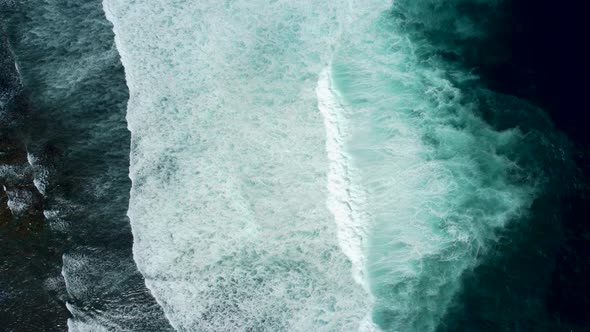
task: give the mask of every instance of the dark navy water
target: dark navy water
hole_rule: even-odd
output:
[[[468,65],[475,65],[484,82],[493,90],[519,97],[543,108],[558,129],[566,135],[569,141],[568,152],[575,164],[563,163],[557,159],[544,161],[543,168],[556,180],[534,204],[530,220],[515,229],[506,231],[495,255],[485,259],[482,265],[464,277],[464,289],[454,308],[448,312],[447,325],[440,331],[588,331],[590,327],[590,287],[590,236],[588,188],[590,134],[587,129],[590,119],[587,112],[587,90],[590,84],[589,52],[583,41],[588,24],[584,17],[588,10],[582,1],[566,1],[562,3],[547,1],[506,1],[506,8],[493,19],[488,40],[465,41],[466,46],[477,52],[460,58]],[[484,25],[491,16],[480,17],[485,8],[466,7],[462,16],[473,17]],[[539,151],[533,157],[542,159],[543,151]]]
[[[128,175],[130,137],[125,120],[128,92],[110,26],[98,0],[70,1],[69,0],[0,2],[0,134],[1,182],[0,193],[0,331],[65,331],[68,317],[72,330],[163,331],[171,329],[147,288],[132,259],[132,236],[126,215],[130,185]],[[438,331],[590,331],[590,224],[589,211],[590,141],[587,100],[590,72],[585,8],[580,1],[504,1],[494,6],[482,1],[461,1],[437,2],[398,0],[388,15],[417,44],[430,45],[418,50],[425,62],[435,61],[448,71],[469,69],[481,78],[475,81],[453,81],[481,105],[479,115],[497,129],[520,127],[535,148],[525,153],[519,150],[519,161],[548,182],[544,193],[537,198],[528,215],[499,232],[493,250],[462,276],[460,290],[439,325]],[[28,197],[20,214],[15,216],[6,204],[10,195]]]
[[[588,221],[588,151],[587,116],[582,110],[586,101],[582,90],[588,87],[588,65],[580,44],[582,33],[582,6],[571,2],[563,8],[555,3],[515,1],[494,2],[456,1],[424,3],[400,0],[395,2],[389,15],[418,47],[415,51],[426,64],[437,63],[438,67],[445,68],[454,84],[462,89],[466,99],[478,105],[478,115],[498,130],[517,127],[525,133],[525,139],[515,160],[530,172],[528,176],[546,180],[544,192],[533,203],[530,213],[500,231],[493,250],[480,258],[477,266],[463,274],[461,290],[448,309],[437,331],[586,331],[590,329],[588,276],[590,272],[590,235]],[[480,79],[468,80],[454,75],[462,70],[469,70]],[[543,114],[550,116],[554,126],[546,122]]]
[[[14,262],[2,270],[2,277],[9,285],[2,287],[0,329],[19,331],[64,331],[68,316],[70,329],[93,331],[104,329],[111,331],[163,331],[169,328],[161,310],[148,292],[132,258],[132,238],[126,213],[130,186],[128,177],[129,133],[126,127],[125,113],[128,94],[123,70],[115,47],[112,25],[105,19],[101,1],[23,1],[1,5],[1,19],[19,70],[22,87],[7,87],[18,90],[18,98],[13,98],[14,127],[19,128],[19,139],[11,145],[20,146],[32,156],[33,167],[44,195],[42,230],[14,239],[13,247],[3,248],[2,256]],[[14,62],[6,61],[5,68],[14,68]],[[13,71],[6,79],[13,80],[18,75]]]
[[[1,329],[6,331],[65,330],[67,315],[64,304],[65,292],[59,273],[61,269],[61,263],[59,238],[54,236],[47,229],[43,215],[43,207],[41,195],[33,183],[33,171],[27,160],[26,142],[27,138],[26,120],[30,113],[29,103],[23,91],[22,86],[4,29],[0,31],[0,170],[0,250],[2,259],[0,263],[0,315]]]
[[[590,84],[588,48],[583,46],[584,32],[589,29],[584,17],[586,12],[582,2],[568,1],[559,4],[548,1],[510,1],[493,11],[486,3],[476,4],[471,1],[463,1],[449,10],[452,16],[461,17],[487,32],[485,36],[467,37],[457,33],[449,33],[446,25],[426,26],[420,24],[420,19],[409,29],[439,45],[441,54],[450,62],[471,68],[480,76],[482,84],[493,91],[517,97],[543,109],[555,125],[566,136],[553,140],[563,142],[564,157],[546,155],[547,151],[535,151],[530,156],[531,162],[538,163],[547,178],[552,179],[544,194],[534,202],[530,217],[502,231],[494,253],[484,258],[478,267],[464,275],[462,292],[449,310],[438,331],[588,331],[590,327],[590,288],[590,229],[588,209],[589,136],[586,92]],[[525,130],[539,128],[537,123],[531,123],[530,117],[520,115],[513,109],[508,115],[482,114],[495,127],[517,125]],[[541,140],[553,129],[545,128],[536,139]]]
[[[584,31],[588,31],[585,6],[580,1],[568,1],[561,3],[546,1],[505,1],[502,6],[492,7],[484,2],[458,1],[448,5],[428,7],[413,17],[401,8],[399,12],[407,22],[406,27],[415,38],[427,38],[432,45],[438,45],[437,56],[444,58],[446,62],[472,69],[484,87],[493,91],[518,98],[543,109],[555,125],[565,136],[553,140],[563,142],[564,157],[546,155],[546,151],[532,151],[530,163],[538,163],[547,179],[552,179],[544,194],[534,202],[530,217],[502,231],[494,253],[483,258],[479,266],[463,276],[463,288],[441,324],[438,331],[588,331],[590,327],[590,288],[590,235],[588,189],[590,135],[588,129],[587,90],[590,85],[588,48],[584,46]],[[498,128],[516,125],[525,130],[539,130],[539,124],[533,118],[517,113],[532,109],[513,109],[504,114],[483,112],[482,116]],[[469,24],[471,29],[483,31],[484,35],[466,35],[450,28],[458,17]],[[553,128],[534,133],[537,140],[544,140]],[[441,19],[433,24],[430,14]],[[486,98],[482,95],[476,98],[481,101]],[[403,6],[405,1],[397,1]]]

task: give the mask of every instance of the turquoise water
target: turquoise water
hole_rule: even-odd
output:
[[[126,3],[105,0],[106,15],[113,23],[131,94],[127,117],[132,136],[131,166],[132,190],[129,214],[133,226],[135,259],[149,287],[177,330],[345,330],[434,331],[460,290],[462,274],[475,268],[497,240],[497,233],[511,223],[525,221],[534,200],[549,181],[534,162],[528,162],[528,151],[552,147],[551,138],[534,142],[531,129],[500,121],[484,121],[484,116],[524,107],[530,120],[543,128],[551,128],[541,111],[523,101],[484,90],[474,73],[444,59],[426,39],[419,39],[401,17],[424,12],[422,7],[384,1],[295,2],[286,0],[265,2],[230,1],[157,5],[141,1]],[[486,33],[469,22],[460,22],[456,30],[468,38]],[[424,21],[437,26],[455,12],[446,10],[441,18],[423,16]]]
[[[364,246],[366,280],[375,299],[372,311],[373,320],[384,330],[399,331],[434,331],[459,288],[461,274],[477,265],[478,256],[485,255],[489,245],[495,238],[495,231],[526,214],[544,180],[537,177],[508,152],[529,148],[523,141],[524,133],[517,128],[497,130],[477,116],[479,101],[470,99],[453,80],[442,61],[433,58],[426,62],[417,54],[414,42],[400,31],[386,12],[353,23],[354,27],[349,34],[344,34],[331,66],[332,88],[342,106],[342,115],[348,127],[344,135],[344,149],[357,176],[351,181],[365,192],[363,199],[355,205],[365,214],[362,220],[367,234]],[[467,73],[454,72],[460,80],[477,80]]]

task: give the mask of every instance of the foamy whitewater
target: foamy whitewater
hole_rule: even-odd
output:
[[[132,137],[130,176],[133,182],[129,211],[134,237],[134,258],[148,285],[173,327],[180,331],[342,331],[369,330],[434,332],[458,288],[462,273],[472,268],[496,231],[525,213],[535,194],[535,186],[514,180],[522,169],[501,152],[517,147],[522,135],[516,128],[498,132],[474,115],[477,105],[464,101],[462,94],[433,64],[419,62],[411,41],[388,22],[389,1],[319,1],[305,0],[243,1],[179,1],[165,2],[104,0],[105,11],[114,28],[130,92],[127,118]]]

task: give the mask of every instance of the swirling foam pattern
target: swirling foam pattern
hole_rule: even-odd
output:
[[[349,182],[353,193],[362,188],[364,195],[352,195],[350,205],[358,216],[366,239],[362,245],[365,259],[363,270],[368,287],[375,300],[372,318],[384,331],[434,331],[459,288],[461,274],[476,265],[477,259],[494,240],[495,231],[526,214],[536,194],[540,180],[530,178],[510,153],[522,146],[524,134],[516,128],[497,131],[478,117],[478,101],[464,94],[454,82],[474,80],[473,76],[447,67],[434,57],[425,61],[416,53],[428,46],[415,44],[395,23],[395,19],[387,12],[370,12],[353,20],[342,36],[327,78],[339,105],[336,111],[342,123],[339,140],[348,161]]]
[[[365,290],[353,280],[350,262],[339,247],[336,225],[326,206],[328,161],[325,151],[325,132],[317,105],[315,90],[319,73],[329,60],[348,6],[346,2],[284,1],[175,1],[159,4],[149,1],[104,1],[106,15],[114,24],[117,44],[125,67],[130,96],[127,119],[132,133],[131,176],[133,183],[129,213],[134,233],[134,256],[148,286],[163,307],[173,326],[180,331],[346,331],[358,329],[369,312],[369,298]]]
[[[512,156],[525,135],[516,128],[498,131],[478,117],[478,103],[465,95],[456,83],[475,79],[457,69],[444,69],[436,59],[423,59],[417,52],[426,46],[416,44],[392,20],[389,1],[319,1],[305,0],[165,2],[104,0],[105,10],[114,27],[131,94],[127,118],[132,135],[131,176],[133,183],[129,213],[133,225],[135,259],[149,286],[175,328],[181,331],[347,331],[362,329],[427,332],[435,329],[458,288],[462,273],[475,266],[479,255],[485,252],[497,229],[525,215],[539,186]]]

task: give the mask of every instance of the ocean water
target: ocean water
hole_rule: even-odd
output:
[[[152,292],[177,330],[345,330],[363,328],[396,331],[435,331],[461,288],[461,276],[477,267],[498,242],[498,233],[512,223],[527,222],[534,201],[553,180],[531,154],[543,151],[542,161],[565,160],[567,151],[542,111],[525,101],[486,89],[476,74],[447,59],[437,46],[428,44],[403,17],[413,15],[435,26],[459,12],[447,10],[441,18],[425,16],[433,9],[401,1],[392,6],[389,1],[344,1],[331,3],[278,1],[270,2],[178,3],[155,6],[150,3],[105,1],[105,9],[114,26],[117,44],[125,67],[130,95],[127,117],[132,136],[130,176],[133,182],[129,213],[134,233],[134,256]],[[470,38],[486,32],[460,20],[454,29]],[[298,272],[284,276],[285,265]],[[433,2],[443,10],[449,5]]]
[[[31,244],[15,244],[14,253],[26,252],[22,270],[8,270],[5,275],[18,280],[32,279],[36,282],[19,283],[15,280],[7,290],[24,298],[12,302],[0,324],[8,331],[141,331],[160,331],[171,330],[161,310],[149,293],[132,259],[132,238],[126,213],[130,183],[128,176],[129,135],[124,118],[128,95],[123,71],[113,40],[112,27],[105,18],[100,1],[57,1],[24,1],[2,4],[1,18],[19,71],[15,74],[22,82],[17,102],[12,108],[28,158],[28,166],[33,169],[35,186],[44,197],[44,205],[41,209],[44,229],[23,240]],[[49,304],[42,307],[34,302]]]
[[[349,128],[345,134],[347,150],[358,175],[355,183],[366,191],[361,206],[367,226],[366,256],[367,279],[376,300],[373,310],[373,320],[385,331],[432,331],[439,328],[447,311],[461,290],[462,276],[476,268],[495,252],[502,230],[530,222],[532,204],[550,186],[557,187],[550,171],[545,170],[546,165],[568,165],[563,159],[567,146],[559,135],[552,133],[550,123],[541,110],[523,100],[488,90],[475,74],[448,60],[438,47],[413,34],[411,15],[413,10],[429,11],[399,0],[393,7],[364,22],[355,22],[351,34],[345,37],[333,61],[331,71],[333,91],[340,101],[342,113]],[[421,21],[436,27],[438,18],[444,22],[445,2],[439,5],[440,17],[420,16]],[[482,32],[470,27],[458,34],[472,36]]]
[[[0,2],[6,37],[1,75],[2,149],[20,157],[4,158],[0,180],[8,185],[0,196],[0,227],[16,214],[41,216],[43,227],[25,240],[37,246],[24,251],[21,244],[0,247],[12,253],[1,271],[12,271],[0,290],[4,316],[19,308],[22,314],[10,319],[9,332],[25,325],[55,331],[70,331],[547,331],[587,331],[590,321],[585,308],[584,281],[587,231],[570,217],[588,182],[584,174],[584,150],[554,126],[535,68],[519,58],[512,33],[523,34],[516,1],[255,0],[195,1],[48,0],[44,1]],[[43,264],[43,268],[17,270],[23,252]],[[19,293],[32,300],[26,303],[13,302]],[[20,276],[35,275],[33,279],[19,283]],[[35,323],[22,325],[28,314]]]
[[[339,246],[338,226],[326,207],[326,175],[329,165],[325,149],[325,132],[315,93],[318,75],[328,62],[340,29],[339,20],[348,8],[345,3],[323,3],[311,1],[244,2],[182,2],[155,6],[151,3],[106,1],[105,10],[113,25],[130,92],[127,119],[132,136],[130,174],[132,185],[129,214],[134,236],[134,257],[147,285],[163,308],[173,327],[183,331],[197,330],[204,331],[356,330],[368,317],[371,300],[364,287],[353,280],[351,263]]]

